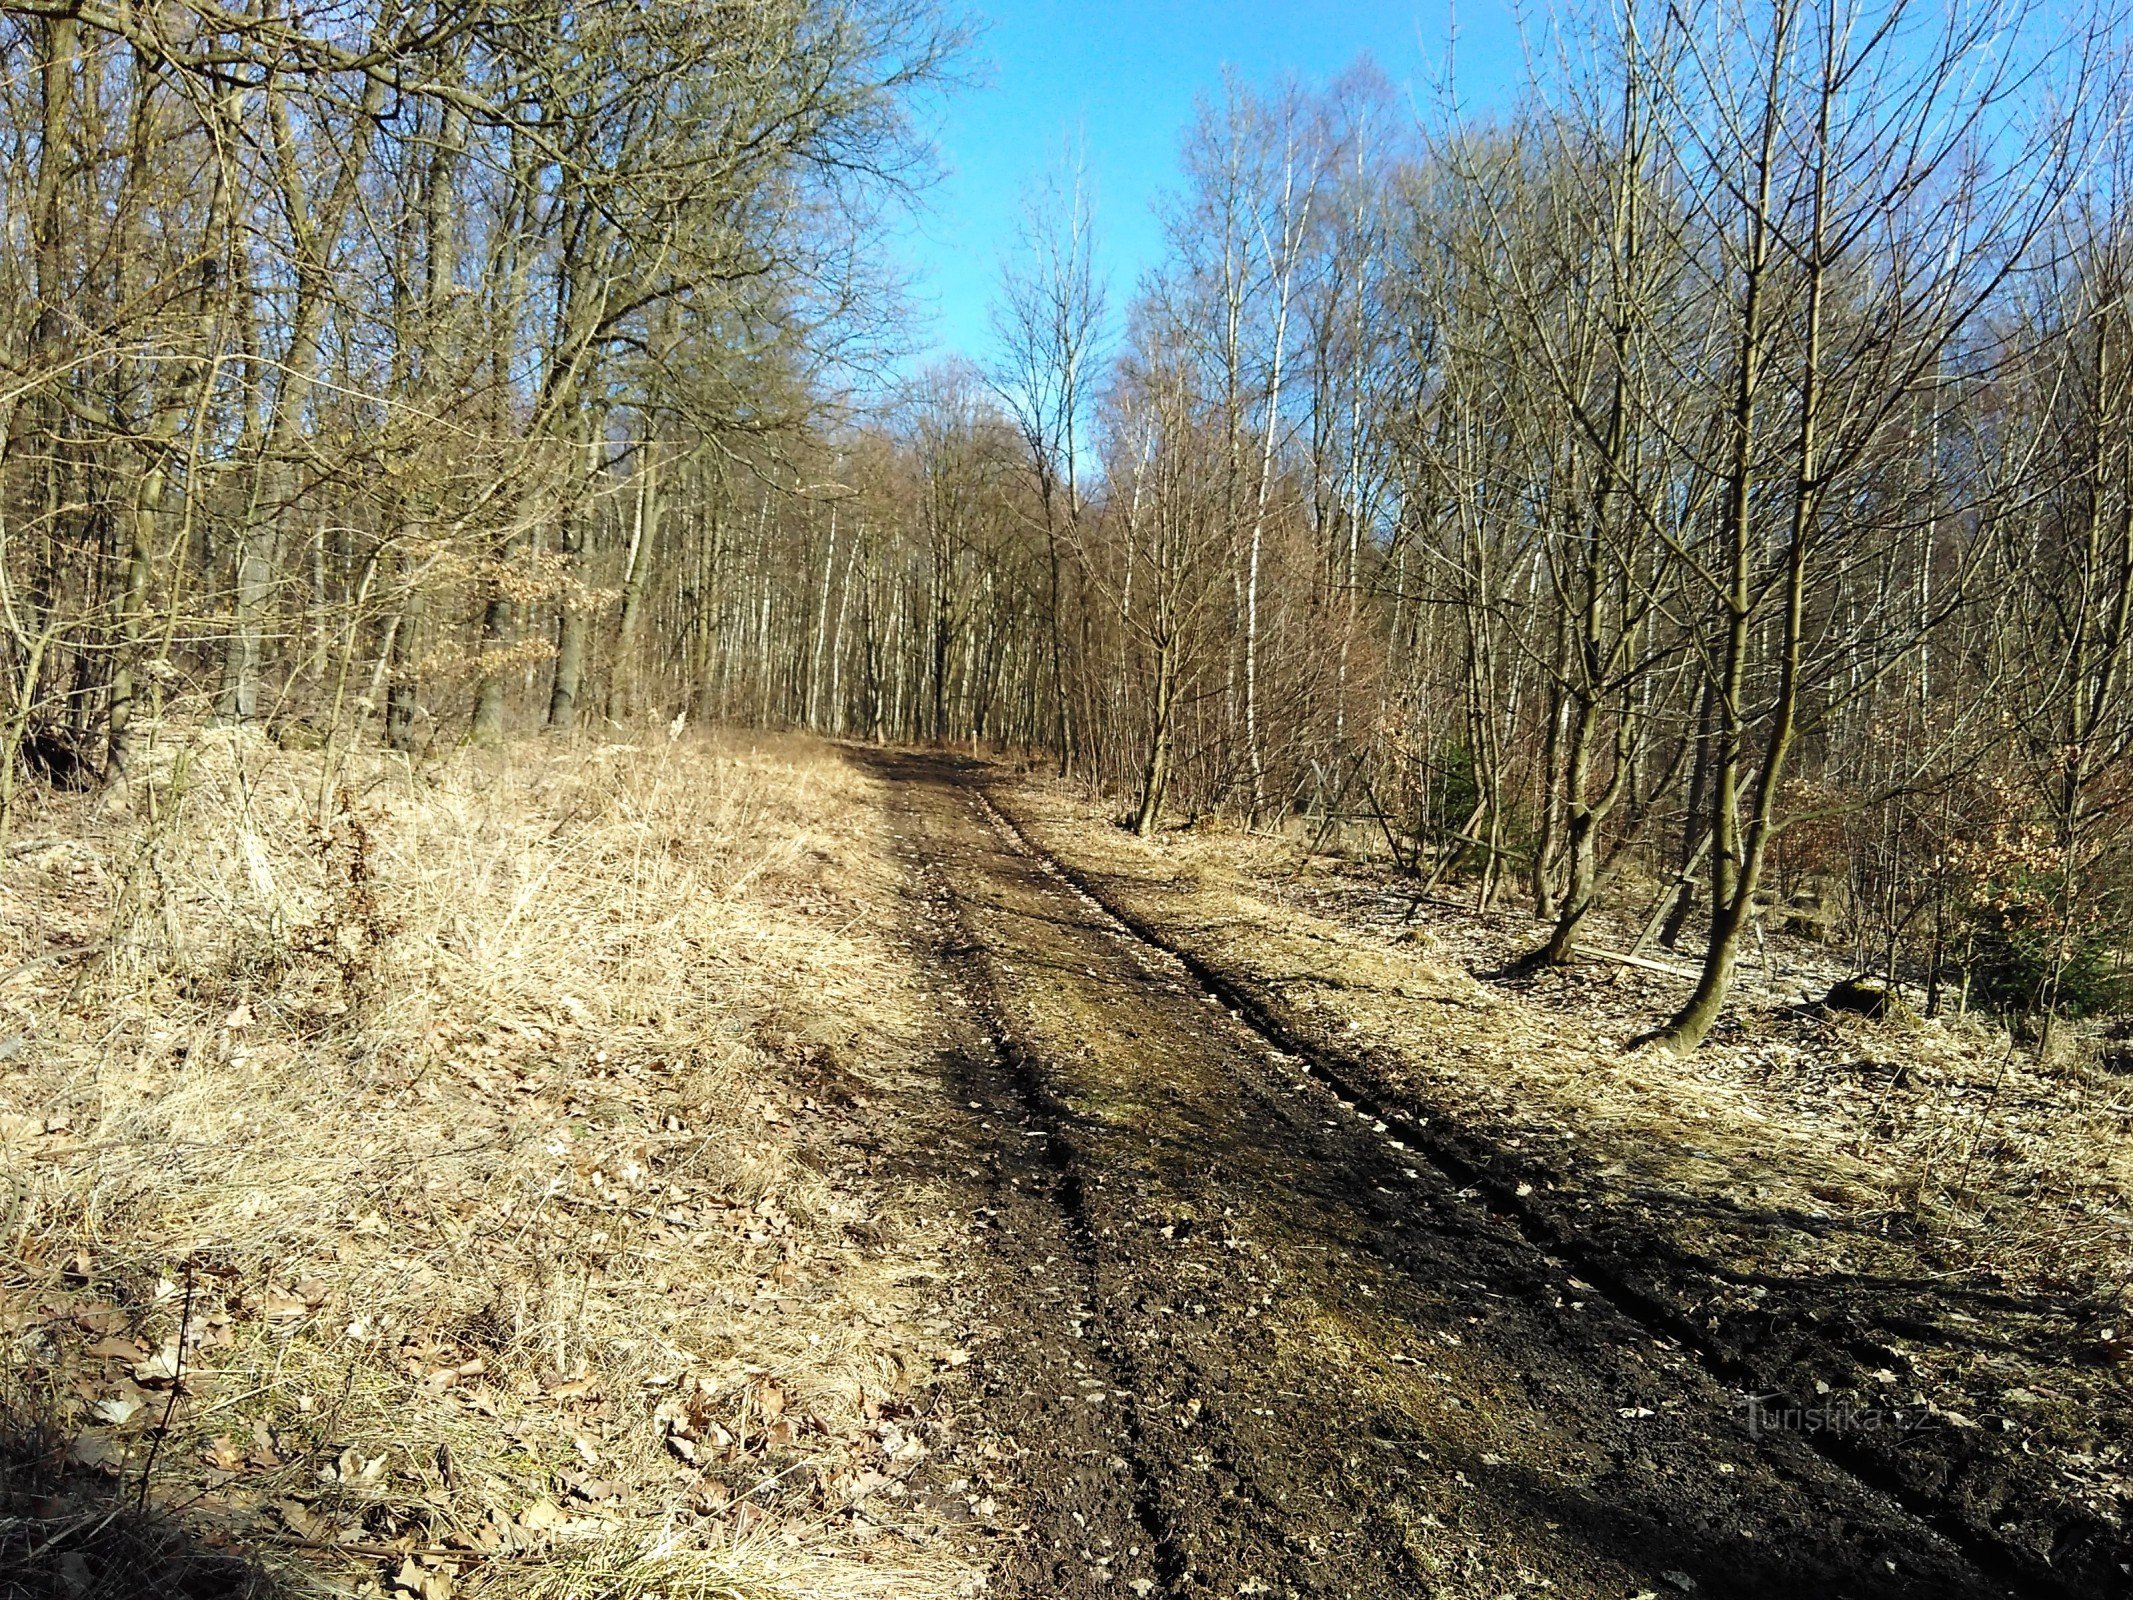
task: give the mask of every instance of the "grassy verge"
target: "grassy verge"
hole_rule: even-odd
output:
[[[2044,1066],[1977,1026],[1861,1021],[1751,997],[1706,1049],[1684,1062],[1622,1048],[1680,997],[1652,986],[1683,981],[1588,967],[1533,994],[1477,975],[1397,914],[1395,887],[1305,861],[1288,842],[1210,830],[1136,842],[1056,786],[1026,780],[1000,789],[1001,800],[1044,846],[1377,1099],[1419,1118],[1428,1147],[1771,1399],[1742,1425],[1801,1428],[2040,1572],[2117,1586],[2133,1498],[2133,1429],[2121,1405],[2133,1334],[2133,1111],[2119,1079],[2079,1061]]]
[[[869,780],[815,746],[688,739],[466,751],[417,770],[380,756],[335,761],[227,731],[168,741],[119,816],[72,796],[27,819],[0,864],[0,1152],[8,1178],[0,1246],[3,1423],[0,1590],[72,1596],[218,1591],[544,1596],[950,1595],[970,1588],[981,1553],[952,1539],[908,1480],[954,1427],[957,1352],[937,1306],[945,1254],[916,1197],[883,1194],[866,1167],[916,1037],[892,949],[873,936],[895,891]]]

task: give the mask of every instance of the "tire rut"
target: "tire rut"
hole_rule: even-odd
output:
[[[1122,1439],[1072,1425],[1082,1420],[1070,1405],[1065,1419],[1043,1417],[1037,1395],[1059,1386],[1070,1349],[1109,1394],[1139,1394],[1139,1384],[1108,1333],[1090,1339],[1084,1331],[1104,1314],[1096,1283],[1096,1239],[1088,1218],[1064,1109],[1051,1100],[1032,1064],[1001,1025],[997,991],[969,928],[965,909],[935,856],[918,847],[908,867],[925,913],[916,943],[959,1000],[962,1021],[942,1054],[943,1071],[961,1107],[977,1119],[972,1149],[997,1175],[975,1212],[991,1220],[1013,1216],[1015,1255],[1045,1257],[1000,1274],[993,1301],[1024,1333],[1058,1320],[1067,1325],[1036,1341],[1020,1340],[991,1361],[994,1396],[1007,1399],[1005,1422],[1021,1448],[1013,1489],[1037,1517],[1005,1579],[1010,1592],[1067,1596],[1108,1593],[1123,1585],[1138,1596],[1178,1594],[1185,1569],[1164,1524],[1153,1477],[1142,1458],[1137,1418],[1130,1417]],[[1053,1241],[1074,1261],[1079,1303],[1053,1303],[1031,1289],[1031,1276],[1058,1257]],[[1114,1474],[1125,1483],[1088,1483],[1087,1460],[1116,1445]],[[1030,1219],[1032,1207],[1049,1208],[1054,1217]]]
[[[1037,1149],[1053,1177],[1052,1196],[1065,1218],[1091,1308],[1099,1316],[1106,1315],[1098,1290],[1098,1240],[1089,1215],[1073,1139],[1068,1130],[1071,1113],[1048,1092],[1040,1069],[1005,1029],[993,977],[978,958],[979,947],[966,939],[940,953],[971,1002],[971,1013],[985,1033],[992,1057],[1018,1094],[1026,1115],[1045,1135]],[[1130,1498],[1137,1522],[1149,1540],[1153,1556],[1154,1584],[1166,1595],[1178,1592],[1187,1569],[1164,1519],[1155,1481],[1143,1457],[1143,1434],[1137,1410],[1143,1384],[1124,1345],[1107,1334],[1092,1350],[1112,1377],[1110,1392],[1135,1396],[1127,1421],[1123,1453],[1131,1482]],[[959,903],[954,914],[962,921]]]
[[[1606,1251],[1591,1247],[1536,1208],[1523,1203],[1514,1183],[1501,1179],[1399,1104],[1379,1096],[1364,1082],[1364,1070],[1299,1038],[1256,993],[1179,945],[1103,892],[1101,886],[1045,848],[980,786],[977,800],[994,827],[1124,934],[1163,956],[1284,1060],[1291,1060],[1327,1087],[1346,1113],[1406,1135],[1391,1148],[1416,1154],[1484,1202],[1491,1213],[1512,1223],[1538,1250],[1591,1283],[1621,1314],[1650,1331],[1680,1342],[1714,1378],[1754,1395],[1767,1410],[1805,1412],[1812,1402],[1770,1386],[1767,1376],[1714,1343],[1695,1319],[1631,1281]],[[2020,1551],[2009,1548],[1887,1469],[1882,1461],[1835,1431],[1810,1431],[1800,1437],[1821,1458],[1873,1493],[1885,1495],[1968,1556],[1982,1571],[2041,1600],[2085,1600],[2086,1593]]]
[[[993,1285],[992,1319],[1012,1331],[986,1348],[991,1421],[1025,1443],[1018,1467],[1035,1512],[1025,1557],[995,1576],[999,1592],[1370,1596],[1489,1600],[1509,1592],[1616,1596],[1707,1593],[1743,1600],[1845,1595],[1850,1600],[1977,1600],[2008,1592],[1936,1531],[1790,1437],[1758,1437],[1682,1339],[1633,1316],[1464,1180],[1295,1050],[1020,834],[950,757],[869,756],[892,790],[930,916],[938,978],[972,1037],[943,1053],[945,1079],[997,1169],[973,1273]],[[1060,1339],[1058,1296],[1033,1289],[1052,1250],[1069,1259],[1083,1319]],[[1080,1357],[1087,1406],[1064,1407],[1065,1359]]]

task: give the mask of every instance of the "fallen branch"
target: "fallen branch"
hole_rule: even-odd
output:
[[[1701,975],[1698,969],[1626,952],[1620,952],[1581,944],[1577,948],[1577,955],[1593,957],[1620,964],[1689,979],[1696,979]]]

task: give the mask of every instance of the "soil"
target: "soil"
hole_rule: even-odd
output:
[[[2122,1595],[2133,1567],[2133,1420],[2124,1404],[2133,1237],[2133,1147],[2124,1088],[2107,1063],[2025,1050],[1974,1020],[1864,1019],[1786,1000],[1782,987],[1746,984],[1706,1046],[1685,1059],[1622,1046],[1677,1005],[1693,979],[1601,961],[1536,972],[1508,959],[1537,939],[1532,919],[1429,906],[1384,873],[1304,857],[1277,837],[1192,828],[1143,843],[1127,839],[1054,784],[994,779],[1018,826],[1147,936],[1184,954],[1205,983],[1411,1141],[1646,1324],[1679,1337],[1716,1373],[1847,1470],[1892,1491],[2025,1593]],[[1772,940],[1770,970],[1782,980],[1832,958]]]
[[[1238,1015],[1238,996],[1105,908],[991,806],[971,765],[938,755],[874,755],[912,881],[910,937],[933,972],[941,1016],[939,1125],[908,1161],[968,1213],[974,1252],[964,1276],[983,1428],[929,1466],[925,1492],[956,1495],[979,1516],[1014,1519],[993,1588],[1008,1595],[1671,1596],[1960,1597],[2042,1593],[2024,1570],[1927,1503],[1906,1504],[1816,1448],[1808,1431],[1762,1425],[1743,1393],[1633,1294],[1610,1294],[1489,1186],[1384,1120],[1393,1109],[1342,1091],[1271,1017]]]

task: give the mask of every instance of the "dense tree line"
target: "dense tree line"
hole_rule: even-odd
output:
[[[908,0],[623,4],[585,6],[6,6],[9,255],[0,269],[7,774],[76,761],[121,790],[139,730],[186,711],[403,746],[656,713],[1043,752],[1143,831],[1216,811],[1259,827],[1363,816],[1424,883],[1539,912],[1535,962],[1567,961],[1608,904],[1700,962],[1701,981],[1660,1042],[1694,1047],[1765,921],[1806,922],[1942,1005],[2089,1011],[2118,1003],[2133,901],[2133,254],[2118,17],[2021,6],[1775,0],[1597,14],[1503,116],[1417,115],[1366,69],[1321,88],[1224,86],[1188,132],[1163,262],[1113,305],[1096,273],[1091,207],[1071,176],[1038,187],[997,297],[995,365],[939,367],[868,410],[850,403],[848,361],[893,307],[871,272],[883,203],[919,152],[907,117],[956,41]]]
[[[706,583],[757,474],[794,489],[785,443],[819,414],[818,378],[891,309],[871,259],[880,211],[926,154],[910,117],[959,44],[923,0],[531,0],[292,0],[75,3],[0,5],[0,119],[8,249],[0,255],[1,785],[15,781],[19,753],[123,782],[143,722],[169,712],[371,729],[402,748],[464,732],[490,737],[538,700],[552,722],[635,711],[674,652],[696,652],[729,620]]]

